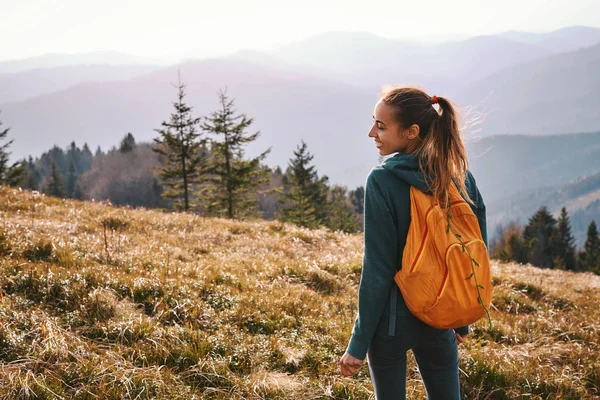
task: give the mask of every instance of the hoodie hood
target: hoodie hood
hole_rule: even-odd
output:
[[[422,191],[428,193],[431,191],[425,181],[424,176],[419,167],[418,157],[413,154],[404,154],[398,153],[393,156],[388,158],[383,162],[382,167],[409,184],[416,187]]]

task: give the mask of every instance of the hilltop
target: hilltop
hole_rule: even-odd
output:
[[[0,399],[58,398],[81,399],[103,398],[216,399],[373,399],[367,367],[363,367],[353,380],[340,377],[337,363],[346,346],[354,320],[362,257],[362,236],[324,230],[309,230],[274,221],[237,221],[155,210],[116,208],[109,204],[56,199],[37,193],[0,186],[0,286],[2,290],[0,313]],[[494,262],[493,330],[488,330],[485,320],[473,325],[469,340],[460,349],[461,382],[465,398],[591,399],[600,395],[600,324],[597,311],[600,307],[600,276]],[[425,397],[413,357],[409,358],[408,395],[412,400]]]

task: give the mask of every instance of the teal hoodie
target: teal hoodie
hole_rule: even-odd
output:
[[[364,252],[358,300],[358,311],[351,338],[346,351],[356,359],[364,360],[369,346],[381,317],[392,310],[392,315],[398,308],[395,303],[390,305],[390,301],[404,302],[401,296],[392,296],[392,287],[397,284],[393,279],[397,269],[401,269],[401,262],[410,222],[410,185],[414,186],[428,194],[430,191],[419,168],[418,159],[415,155],[398,153],[372,169],[366,179],[364,213]],[[472,174],[468,170],[465,183],[469,196],[476,205],[470,205],[478,219],[484,242],[487,246],[487,235],[485,206]],[[462,335],[468,333],[470,327],[466,326],[454,330]],[[390,315],[391,319],[395,320],[395,316]]]

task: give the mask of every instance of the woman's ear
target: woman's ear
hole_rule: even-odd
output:
[[[420,129],[418,125],[416,124],[414,124],[409,127],[406,138],[410,140],[417,138],[419,135]]]

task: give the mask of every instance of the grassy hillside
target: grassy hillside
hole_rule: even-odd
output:
[[[148,399],[373,399],[367,367],[353,379],[343,378],[338,373],[338,361],[346,346],[353,323],[362,256],[362,236],[302,229],[276,222],[244,222],[146,210],[118,209],[109,205],[60,200],[29,192],[0,187],[0,283],[2,290],[0,313],[0,399]],[[465,397],[471,399],[590,399],[600,395],[600,320],[600,276],[543,270],[527,266],[494,264],[493,330],[487,332],[484,320],[474,326],[470,339],[461,348],[461,379]],[[411,400],[425,397],[412,355],[409,359],[408,393]]]

